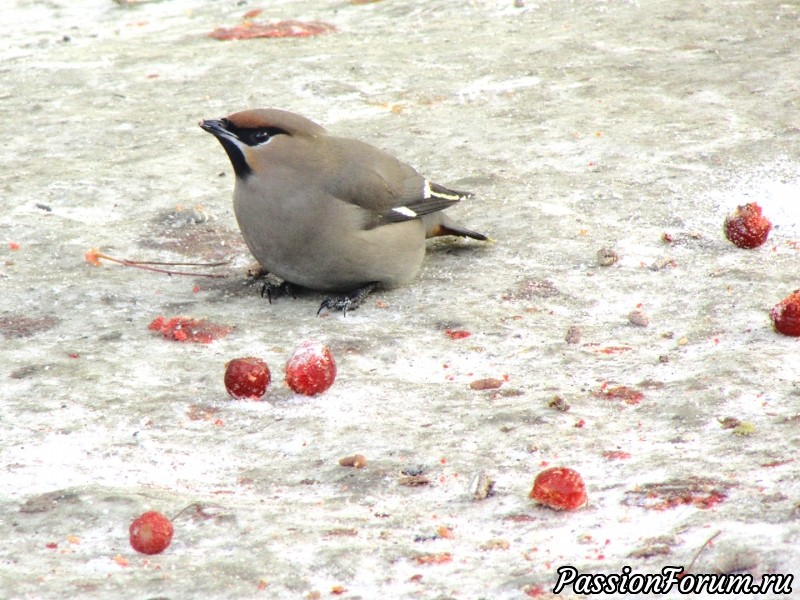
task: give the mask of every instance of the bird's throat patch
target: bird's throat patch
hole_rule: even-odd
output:
[[[234,169],[235,173],[238,178],[245,179],[249,177],[252,173],[252,169],[248,163],[242,150],[233,140],[221,136],[217,138],[220,142],[228,155]]]

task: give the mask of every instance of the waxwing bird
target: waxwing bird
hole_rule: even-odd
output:
[[[392,288],[409,282],[421,267],[427,237],[454,235],[485,241],[488,237],[451,221],[442,211],[472,194],[446,188],[424,178],[413,167],[374,147],[360,141],[329,135],[323,127],[300,115],[277,109],[259,109],[234,113],[222,119],[201,121],[198,125],[218,139],[228,155],[235,173],[234,212],[246,244],[263,268],[288,283],[317,290],[344,293],[324,300],[319,309],[347,310],[356,308],[375,287]]]

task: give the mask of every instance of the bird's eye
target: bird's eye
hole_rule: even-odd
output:
[[[276,136],[287,133],[286,131],[278,127],[272,126],[261,126],[263,127],[239,129],[238,138],[250,146],[257,146],[265,144],[271,141]]]
[[[267,142],[272,137],[271,133],[267,130],[257,130],[252,134],[252,139],[255,144],[261,144]]]

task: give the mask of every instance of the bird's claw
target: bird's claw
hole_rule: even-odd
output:
[[[376,283],[371,283],[346,295],[328,297],[323,300],[317,312],[318,316],[324,309],[333,310],[341,310],[344,318],[348,310],[355,310],[360,306],[377,285]]]
[[[272,304],[273,297],[276,299],[282,296],[288,294],[297,299],[292,286],[289,282],[285,281],[278,283],[267,281],[266,280],[262,287],[260,294],[262,298],[267,297],[269,303]]]

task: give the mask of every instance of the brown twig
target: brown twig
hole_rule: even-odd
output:
[[[209,263],[183,262],[172,262],[150,261],[136,261],[128,259],[122,259],[126,264],[135,265],[151,265],[174,266],[198,266],[211,267],[222,266],[230,263],[230,260],[223,261],[219,262]]]
[[[180,271],[158,268],[151,265],[172,266],[185,266],[214,267],[229,264],[230,261],[211,263],[177,262],[143,261],[116,258],[99,252],[94,248],[85,254],[85,260],[90,263],[99,266],[101,259],[110,261],[125,266],[171,275],[182,275],[213,278],[226,278],[227,274],[205,273],[201,273],[189,271]]]
[[[216,508],[221,509],[225,508],[221,504],[195,502],[186,506],[182,509],[169,520],[175,521],[190,510],[194,509],[196,515],[206,519],[210,518],[215,515],[205,512],[205,508]]]
[[[719,530],[706,540],[702,546],[698,550],[694,556],[688,567],[683,570],[683,574],[689,573],[700,556],[705,549],[715,538],[719,536],[723,531]]]

